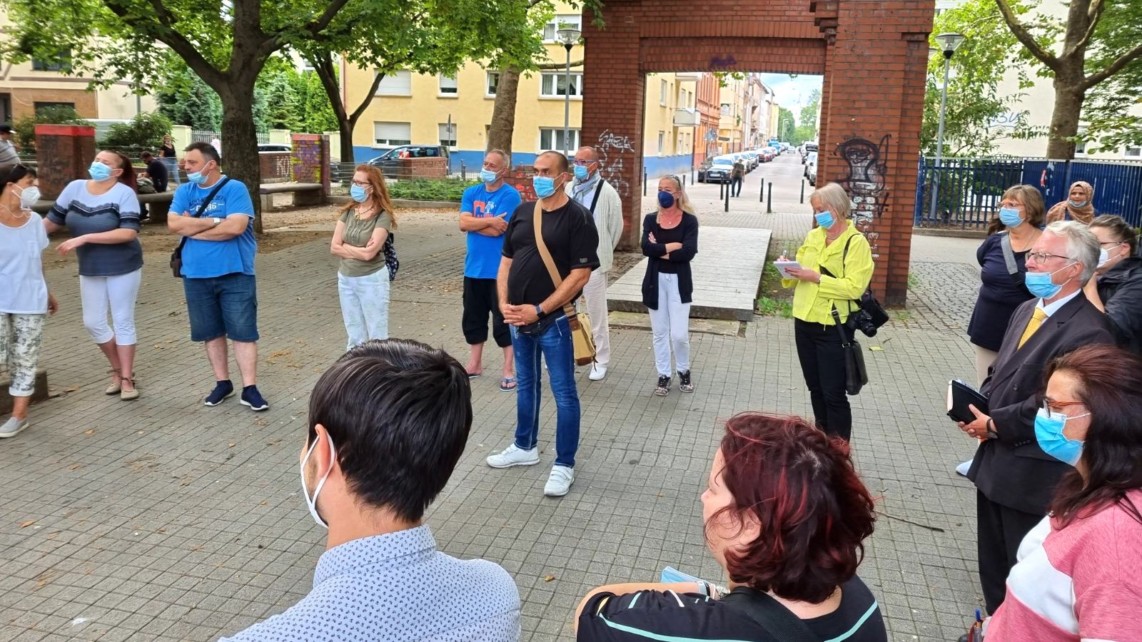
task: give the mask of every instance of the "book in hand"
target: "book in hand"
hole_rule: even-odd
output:
[[[989,414],[988,399],[973,387],[961,380],[957,379],[949,381],[947,396],[947,415],[956,422],[971,423],[976,417],[968,406],[973,405],[980,413]]]
[[[779,259],[774,261],[774,265],[778,270],[782,278],[788,279],[796,278],[787,271],[791,268],[798,269],[802,268],[796,260],[785,260]]]

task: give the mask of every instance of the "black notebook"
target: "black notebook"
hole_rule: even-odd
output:
[[[947,397],[947,415],[955,421],[969,423],[975,420],[975,416],[967,406],[974,405],[978,411],[984,414],[989,414],[988,399],[974,388],[961,380],[956,379],[949,382]]]

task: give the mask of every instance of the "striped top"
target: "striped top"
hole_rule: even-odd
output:
[[[87,180],[80,179],[71,182],[64,189],[47,215],[47,219],[57,225],[66,226],[72,238],[89,234],[100,233],[121,229],[140,230],[140,207],[136,194],[124,184],[117,182],[104,194],[92,194],[87,188]],[[76,249],[80,275],[90,277],[115,276],[134,272],[143,266],[143,253],[138,237],[122,243],[110,244],[88,243]]]
[[[1142,619],[1137,616],[1142,603],[1142,525],[1120,506],[1114,505],[1075,521],[1060,529],[1052,525],[1050,516],[1043,519],[1024,539],[1019,547],[1017,564],[1008,576],[1006,599],[988,623],[986,637],[990,640],[1034,640],[1038,642],[1057,642],[1119,640],[1142,640]],[[1142,510],[1142,491],[1134,490],[1128,496],[1135,506]]]
[[[774,637],[751,618],[744,604],[732,600],[714,600],[698,594],[678,594],[672,591],[641,591],[619,596],[608,593],[596,594],[585,606],[580,618],[577,640],[581,642],[699,642],[703,641],[732,642],[784,642]],[[819,617],[802,620],[818,641],[825,642],[887,642],[887,635],[877,602],[868,587],[855,576],[842,586],[841,605],[833,612]],[[751,589],[737,588],[734,593]]]

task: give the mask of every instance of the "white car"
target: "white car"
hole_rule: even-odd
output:
[[[810,151],[807,155],[804,173],[805,178],[806,178],[811,186],[815,186],[815,182],[817,177],[817,173],[818,151]]]

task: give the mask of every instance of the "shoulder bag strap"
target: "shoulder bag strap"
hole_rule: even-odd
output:
[[[1012,276],[1019,274],[1018,266],[1015,258],[1010,234],[1004,233],[1001,238],[1000,244],[1008,273]]]
[[[210,191],[205,199],[200,205],[193,216],[195,218],[201,217],[212,200],[217,193],[230,179],[227,175]],[[183,235],[175,252],[180,253],[189,237]]]
[[[817,637],[802,620],[766,593],[750,590],[739,589],[722,599],[724,603],[755,622],[769,633],[773,638],[782,642],[820,642]]]
[[[601,176],[599,176],[598,181],[599,181],[596,187],[595,193],[590,206],[590,213],[593,215],[602,190],[603,180]]]
[[[549,251],[543,238],[542,231],[542,215],[543,211],[539,202],[537,200],[534,210],[533,224],[537,249],[549,273],[551,279],[557,290],[559,288],[563,280],[560,276]],[[573,319],[575,315],[574,310],[569,301],[563,308],[565,313],[569,319]]]
[[[819,266],[822,273],[834,278],[843,278],[846,266],[845,263],[850,244],[855,234],[852,234],[846,241],[842,254],[842,272],[841,277],[837,277],[832,274],[830,270],[822,264]],[[849,313],[852,314],[852,306],[853,300],[846,300],[849,304]],[[839,319],[839,315],[836,315],[836,308],[834,303],[833,308],[833,312],[838,318],[837,324],[840,325]]]

